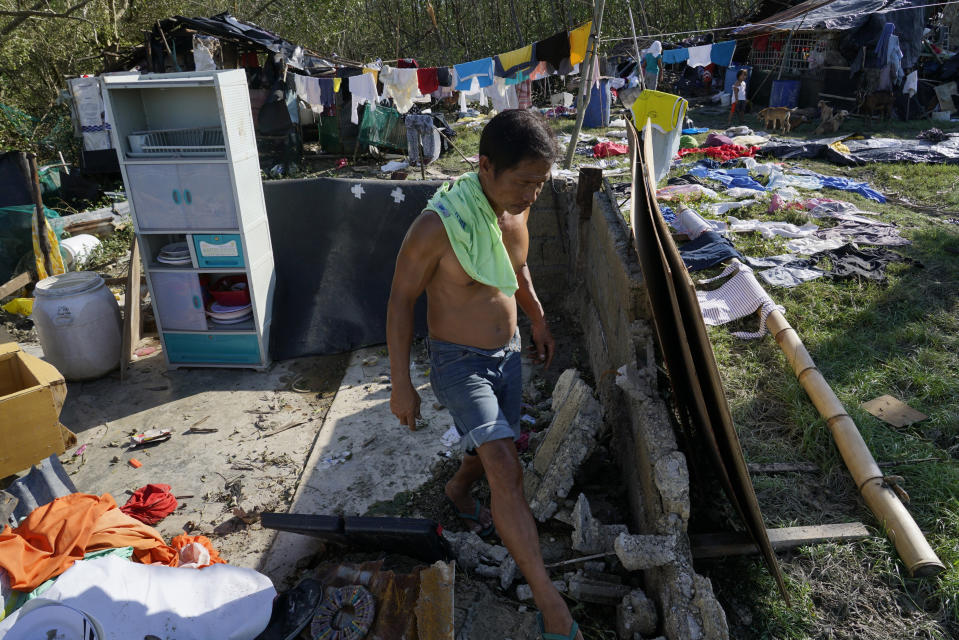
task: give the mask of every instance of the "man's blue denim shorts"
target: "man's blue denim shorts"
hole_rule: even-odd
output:
[[[487,442],[505,438],[518,439],[520,435],[520,417],[522,397],[521,342],[518,329],[511,341],[502,348],[490,350],[447,342],[430,338],[427,342],[431,359],[430,381],[436,398],[449,410],[464,447],[468,453],[474,453],[476,448]]]

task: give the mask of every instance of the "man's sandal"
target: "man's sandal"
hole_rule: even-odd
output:
[[[482,526],[480,519],[480,515],[482,510],[482,506],[479,500],[474,497],[475,510],[472,514],[464,512],[457,512],[457,516],[462,519],[478,523]],[[495,533],[495,526],[491,523],[486,527],[474,532],[478,534],[481,538],[485,538]],[[457,509],[454,502],[447,497],[448,502],[452,505],[455,512]]]
[[[549,633],[545,632],[543,619],[541,613],[537,612],[537,621],[539,636],[544,640],[575,640],[578,630],[578,624],[573,620],[570,631],[568,635],[564,635],[553,633]]]

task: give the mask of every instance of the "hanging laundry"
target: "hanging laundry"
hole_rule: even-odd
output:
[[[592,22],[590,21],[569,32],[570,54],[570,64],[574,65],[578,64],[584,60],[586,55],[589,35],[591,31]]]
[[[481,107],[485,108],[488,104],[487,99],[488,98],[487,93],[483,90],[479,90],[475,93],[463,92],[459,92],[459,102],[460,112],[467,112],[467,102],[473,103],[474,102],[478,102]]]
[[[342,83],[342,78],[338,77],[336,77],[332,79],[333,85],[333,89],[334,93],[339,93]]]
[[[414,68],[418,68],[418,64],[416,60],[411,58],[407,58],[403,59],[398,59],[397,62],[396,67],[401,69]]]
[[[705,324],[712,326],[717,326],[752,315],[760,309],[760,324],[758,332],[733,332],[734,336],[745,339],[760,338],[767,333],[766,319],[773,309],[785,314],[785,308],[776,304],[759,284],[750,268],[739,261],[735,261],[716,277],[698,281],[698,284],[707,284],[734,274],[717,289],[710,291],[697,291],[697,296]]]
[[[532,107],[531,94],[531,80],[527,79],[516,86],[517,102],[517,109],[528,109]]]
[[[918,87],[918,71],[914,70],[905,78],[903,86],[902,92],[911,96],[916,94]]]
[[[453,83],[453,70],[449,67],[438,67],[436,70],[438,83],[440,87],[452,87]]]
[[[361,71],[365,74],[371,74],[374,80],[374,84],[378,82],[378,75],[380,68],[378,67],[364,66]]]
[[[742,255],[735,249],[730,241],[713,231],[705,231],[694,240],[679,248],[679,252],[688,270],[693,271],[706,269],[731,258],[737,258],[742,259]]]
[[[686,100],[671,94],[649,90],[644,90],[635,100],[632,107],[635,122],[641,129],[649,118],[654,128],[663,133],[668,133],[680,126],[685,110]]]
[[[546,62],[550,71],[561,74],[568,74],[572,69],[572,65],[570,62],[570,44],[569,33],[564,31],[556,34],[538,42],[535,45],[535,56],[538,61]]]
[[[358,111],[359,104],[366,103],[374,104],[379,100],[379,96],[377,92],[375,79],[372,74],[367,73],[363,73],[349,78],[349,90],[352,95],[351,108],[351,122],[354,124],[359,124]]]
[[[499,77],[508,77],[520,72],[528,71],[537,64],[533,55],[533,45],[531,44],[524,47],[505,53],[497,55],[494,60],[495,66],[495,75]]]
[[[463,91],[474,93],[481,89],[491,85],[493,81],[494,62],[492,58],[485,58],[478,60],[454,65],[453,69],[455,74],[455,89],[462,92]]]
[[[412,108],[414,99],[420,96],[418,85],[418,71],[414,68],[396,68],[385,65],[378,75],[383,84],[383,96],[393,99],[396,109],[401,113],[405,113]]]
[[[713,44],[710,53],[710,62],[723,67],[730,67],[736,48],[736,41],[732,40]]]
[[[502,78],[496,77],[493,84],[483,90],[490,99],[492,104],[492,108],[499,112],[517,108],[518,104],[515,86],[507,86]]]
[[[517,85],[523,82],[529,78],[530,71],[523,72],[519,72],[511,76],[504,78],[505,85]]]
[[[324,107],[335,106],[335,101],[337,80],[330,78],[320,78],[319,83],[321,98],[321,102]]]
[[[417,79],[419,92],[423,95],[428,95],[439,89],[439,82],[436,68],[421,68],[417,70]]]
[[[408,153],[410,160],[410,165],[419,165],[421,161],[420,154],[420,148],[422,145],[422,164],[428,164],[436,160],[440,156],[439,135],[434,126],[432,116],[425,114],[408,114],[404,120],[407,133]]]
[[[689,49],[685,48],[681,48],[679,49],[667,49],[662,52],[662,59],[664,64],[674,64],[683,62],[688,60],[689,56]]]
[[[708,44],[695,47],[690,47],[688,50],[688,54],[687,65],[694,68],[699,67],[705,67],[711,63],[711,51],[713,45]]]
[[[757,37],[753,40],[752,47],[753,51],[764,52],[768,48],[769,42],[769,35],[765,35]]]

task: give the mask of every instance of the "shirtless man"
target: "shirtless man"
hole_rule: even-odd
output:
[[[530,110],[510,110],[497,115],[487,124],[481,136],[478,182],[473,199],[464,199],[459,209],[433,204],[422,213],[412,224],[398,254],[388,310],[387,335],[392,377],[391,409],[403,425],[414,428],[422,402],[410,379],[409,360],[414,321],[414,303],[425,289],[427,293],[431,384],[438,398],[450,411],[467,450],[460,468],[444,488],[447,497],[478,531],[491,530],[490,515],[471,495],[472,486],[485,474],[490,487],[492,524],[530,585],[540,614],[540,634],[546,640],[583,640],[562,597],[551,583],[543,564],[535,522],[523,492],[522,469],[514,442],[518,437],[522,385],[517,318],[517,303],[530,319],[538,361],[548,367],[555,347],[526,264],[529,242],[527,223],[531,207],[549,177],[556,150],[554,135],[543,117]],[[455,249],[444,222],[472,220],[465,210],[478,200],[498,226],[509,262],[506,276],[513,279],[513,287],[489,286],[470,276],[460,258],[461,245]]]

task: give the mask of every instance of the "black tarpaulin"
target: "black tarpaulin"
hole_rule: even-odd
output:
[[[436,181],[403,182],[399,181],[318,178],[303,180],[268,181],[263,184],[274,257],[276,280],[271,330],[271,356],[278,360],[309,355],[340,353],[371,345],[385,343],[386,313],[396,258],[407,229],[442,182]],[[426,335],[425,295],[418,303],[416,311],[416,335]]]
[[[797,140],[775,139],[762,147],[760,154],[783,159],[810,158],[820,157],[840,165],[864,164],[871,162],[901,162],[951,164],[959,164],[959,136],[951,135],[946,139],[937,143],[917,139],[877,138],[853,139],[848,136],[835,137],[818,140]],[[840,140],[850,150],[850,154],[842,153],[828,145]]]

